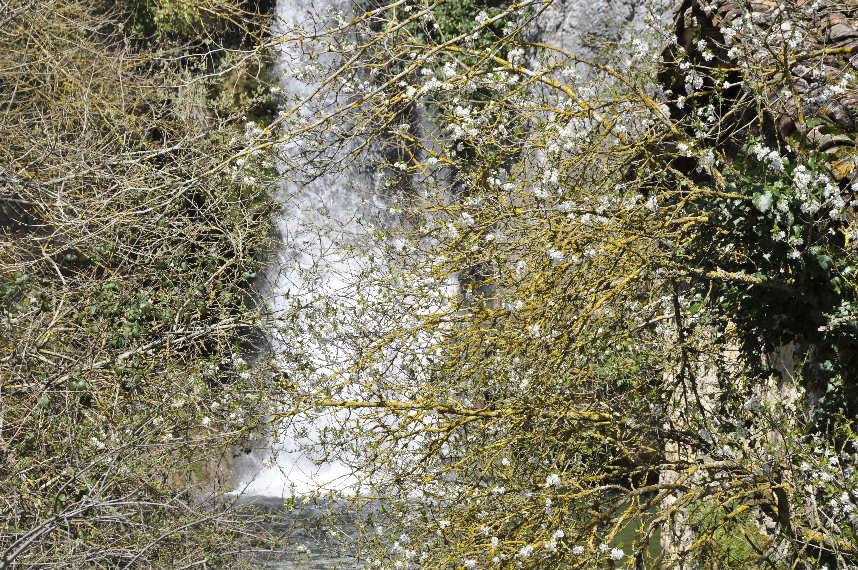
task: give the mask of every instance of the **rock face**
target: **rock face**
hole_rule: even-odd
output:
[[[537,35],[542,41],[585,59],[598,59],[604,54],[605,42],[627,39],[633,34],[641,29],[649,18],[664,22],[669,21],[678,0],[554,0],[539,16],[536,21]]]

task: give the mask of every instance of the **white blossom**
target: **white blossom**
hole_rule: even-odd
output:
[[[753,199],[753,203],[756,208],[761,212],[766,212],[771,208],[773,200],[773,196],[769,191],[756,195]]]

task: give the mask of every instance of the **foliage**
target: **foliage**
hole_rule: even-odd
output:
[[[324,419],[320,437],[303,437],[314,457],[336,457],[351,469],[364,498],[383,503],[365,537],[370,564],[380,567],[692,567],[808,567],[855,564],[854,367],[852,187],[835,173],[827,154],[806,144],[811,130],[785,69],[836,56],[791,32],[814,33],[814,8],[772,8],[684,2],[672,31],[651,28],[616,46],[614,60],[594,62],[518,34],[483,35],[482,28],[525,29],[538,12],[536,2],[513,3],[473,19],[455,17],[458,36],[422,32],[447,25],[438,4],[408,1],[361,12],[325,33],[295,33],[315,62],[324,61],[313,96],[287,114],[287,133],[338,162],[312,161],[289,147],[283,161],[320,174],[342,168],[343,159],[364,160],[372,143],[381,146],[389,207],[396,222],[367,230],[370,269],[339,277],[357,294],[344,303],[339,294],[285,306],[285,318],[314,323],[302,330],[283,330],[297,362],[286,374],[290,424],[304,436]],[[854,85],[853,79],[822,74],[806,89],[824,94],[830,85]],[[654,45],[669,45],[661,61]],[[429,110],[412,122],[414,108]],[[320,59],[332,49],[340,58]]]
[[[264,29],[259,24],[270,17],[275,4],[269,0],[249,0],[238,3],[230,3],[217,1],[171,0],[128,0],[117,5],[127,19],[124,23],[130,39],[162,45],[174,42],[189,42],[199,45],[218,47],[252,47],[254,38],[258,40],[264,38]]]
[[[630,28],[595,62],[535,38],[550,0],[398,0],[276,23],[279,37],[268,42],[269,2],[56,0],[12,7],[1,16],[0,231],[0,565],[143,566],[235,565],[257,529],[223,497],[233,449],[262,434],[270,417],[313,461],[339,463],[348,493],[328,489],[285,505],[318,534],[347,502],[352,530],[330,529],[370,567],[777,568],[854,567],[858,562],[858,416],[855,191],[858,178],[854,14],[832,0],[782,4],[684,0],[671,27]],[[336,184],[342,213],[304,202],[294,216],[295,248],[264,269],[274,184],[285,195]],[[280,112],[268,75],[276,47],[289,89]],[[254,286],[263,268],[281,294],[260,311]],[[244,359],[266,324],[277,358]]]
[[[259,373],[241,357],[258,334],[260,318],[250,290],[270,243],[268,181],[273,173],[270,155],[247,152],[243,118],[271,97],[260,73],[267,55],[249,38],[233,45],[227,36],[243,36],[228,23],[234,15],[264,38],[263,19],[228,3],[160,3],[154,21],[162,30],[208,46],[203,53],[152,38],[146,46],[133,44],[138,24],[126,27],[127,8],[142,10],[142,2],[108,8],[99,2],[59,1],[7,5],[0,43],[0,96],[4,112],[0,133],[0,333],[0,566],[61,564],[70,567],[173,567],[196,563],[228,564],[247,530],[226,501],[215,500],[230,482],[231,449],[255,436],[263,403]],[[196,28],[194,19],[201,13],[218,27]],[[250,89],[237,78],[256,76]]]

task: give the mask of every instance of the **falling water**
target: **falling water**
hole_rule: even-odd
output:
[[[343,310],[343,322],[332,330],[327,343],[317,329],[318,323],[292,321],[270,331],[272,348],[275,354],[289,354],[290,345],[300,344],[306,354],[308,346],[319,373],[332,372],[331,363],[344,362],[349,358],[348,348],[337,342],[333,330],[346,330],[350,304],[358,295],[360,279],[373,262],[368,253],[374,250],[372,229],[384,224],[388,208],[379,190],[378,176],[360,164],[351,164],[338,173],[323,175],[303,182],[292,181],[292,172],[283,172],[284,181],[278,197],[281,207],[275,221],[282,241],[276,259],[270,264],[265,294],[271,315],[275,316],[294,314],[294,307],[312,307],[314,304],[333,303]],[[287,428],[277,428],[278,433],[266,457],[241,485],[245,496],[289,497],[321,490],[347,490],[355,482],[344,465],[337,462],[320,463],[300,448],[299,442]],[[277,0],[278,28],[287,35],[313,18],[332,18],[336,12],[348,12],[351,4],[348,0]],[[277,61],[285,100],[299,101],[311,94],[319,87],[312,82],[300,78],[302,69],[308,63],[296,42],[288,42],[281,47]],[[310,444],[325,420],[312,427],[304,442]],[[286,157],[298,149],[289,147],[298,143],[285,143],[279,150]],[[281,362],[285,372],[288,374],[290,362]],[[302,112],[313,113],[312,106]],[[302,335],[302,326],[308,334]]]
[[[279,165],[283,181],[276,198],[281,206],[274,220],[281,240],[277,255],[269,265],[262,291],[274,323],[269,330],[270,347],[286,377],[292,370],[291,356],[298,347],[321,375],[333,372],[332,364],[349,361],[349,349],[337,339],[338,331],[347,330],[362,276],[372,264],[373,229],[388,223],[388,207],[380,192],[379,176],[368,167],[370,160],[345,166],[340,171],[299,181],[285,159]],[[238,467],[244,473],[235,493],[273,512],[272,530],[286,529],[289,550],[264,564],[276,568],[352,568],[353,559],[327,550],[323,543],[300,530],[300,519],[313,516],[310,512],[300,514],[282,509],[285,499],[306,496],[321,491],[351,492],[357,483],[347,467],[338,461],[322,461],[309,450],[318,438],[321,429],[334,418],[320,418],[299,436],[287,422],[272,422],[270,441]],[[353,4],[348,0],[277,0],[276,37],[288,37],[311,22],[320,28],[330,24],[337,12],[347,13]],[[299,43],[286,41],[279,48],[276,66],[285,107],[291,106],[313,94],[319,86],[302,72],[309,62]],[[339,322],[329,323],[328,330],[318,330],[322,325],[306,315],[321,306],[336,307]],[[289,157],[301,152],[297,141],[286,141],[278,150],[278,156]],[[329,102],[317,100],[301,109],[306,118]],[[347,517],[343,516],[341,534],[349,534]]]

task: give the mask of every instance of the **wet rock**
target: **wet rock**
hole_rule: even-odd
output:
[[[858,38],[858,30],[854,29],[845,23],[839,23],[832,26],[829,30],[829,41],[838,43],[842,40],[845,40],[851,38]]]

